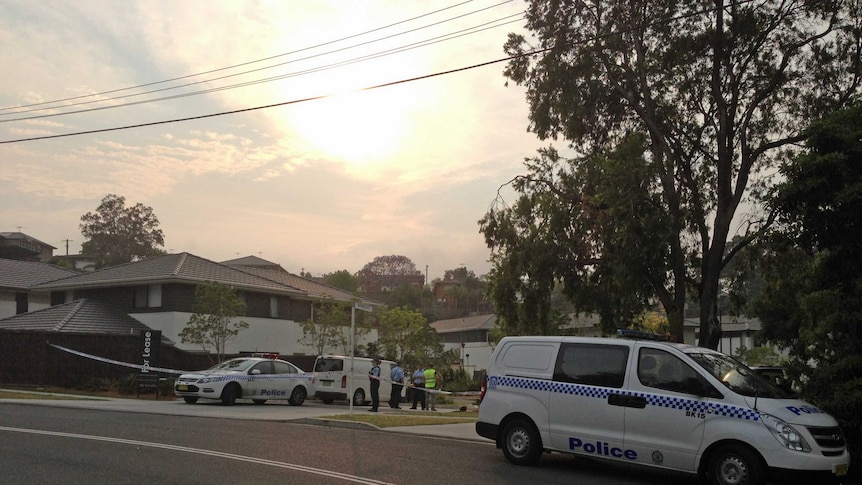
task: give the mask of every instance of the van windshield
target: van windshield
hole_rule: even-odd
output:
[[[740,395],[763,398],[787,398],[786,394],[740,362],[726,355],[718,353],[707,353],[688,353],[687,355],[703,368],[723,383],[726,387]]]

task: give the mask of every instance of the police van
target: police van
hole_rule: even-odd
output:
[[[709,349],[687,345],[640,339],[570,337],[505,337],[492,354],[482,391],[476,430],[479,435],[493,440],[510,462],[520,465],[534,464],[544,452],[562,452],[697,474],[712,484],[754,485],[784,478],[835,479],[847,474],[850,458],[841,429],[835,419],[817,407],[791,397],[731,357]]]
[[[351,392],[349,376],[353,376],[352,389],[352,396],[353,404],[359,406],[370,400],[370,381],[368,376],[373,364],[370,358],[353,357],[352,361],[353,369],[351,374],[351,357],[342,355],[323,355],[316,358],[313,370],[314,374],[315,397],[321,399],[323,403],[330,404],[337,400],[348,400],[348,392]],[[379,390],[379,397],[381,404],[389,401],[391,394],[391,369],[395,366],[395,362],[387,360],[381,360],[380,367],[381,384]]]

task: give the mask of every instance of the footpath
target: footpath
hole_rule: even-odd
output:
[[[476,435],[474,422],[450,424],[386,427],[384,428],[361,422],[340,420],[332,418],[351,414],[350,406],[344,403],[327,405],[315,400],[306,401],[302,406],[291,406],[285,402],[271,401],[261,405],[255,405],[251,401],[239,400],[232,406],[223,406],[216,401],[188,404],[172,396],[162,396],[158,399],[148,396],[144,398],[109,398],[0,389],[4,391],[32,395],[44,394],[46,399],[6,399],[0,398],[0,405],[7,403],[25,405],[140,413],[230,419],[240,419],[270,421],[370,430],[472,441],[490,444],[493,442]],[[456,416],[460,413],[457,406],[438,405],[435,413],[406,408],[396,409],[380,407],[378,415],[394,414],[416,416]],[[352,410],[352,415],[368,415],[368,406],[355,406]]]

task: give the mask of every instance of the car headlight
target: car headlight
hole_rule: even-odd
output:
[[[208,383],[214,380],[210,377],[205,377],[201,379],[197,382],[204,384],[202,383]]]
[[[778,418],[769,414],[761,413],[760,420],[777,440],[784,446],[792,450],[806,452],[810,452],[811,448],[805,440],[793,426]]]

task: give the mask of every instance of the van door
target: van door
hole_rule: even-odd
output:
[[[637,462],[687,471],[696,471],[695,458],[701,446],[707,417],[710,389],[714,389],[700,374],[679,357],[665,350],[637,345],[637,357],[628,387],[642,402],[642,406],[626,407],[625,422],[625,447],[637,452]]]
[[[551,446],[556,449],[577,453],[592,454],[610,458],[625,459],[624,444],[624,428],[625,408],[614,399],[623,388],[630,349],[628,345],[581,343],[563,343],[559,348],[550,395],[550,428]]]

